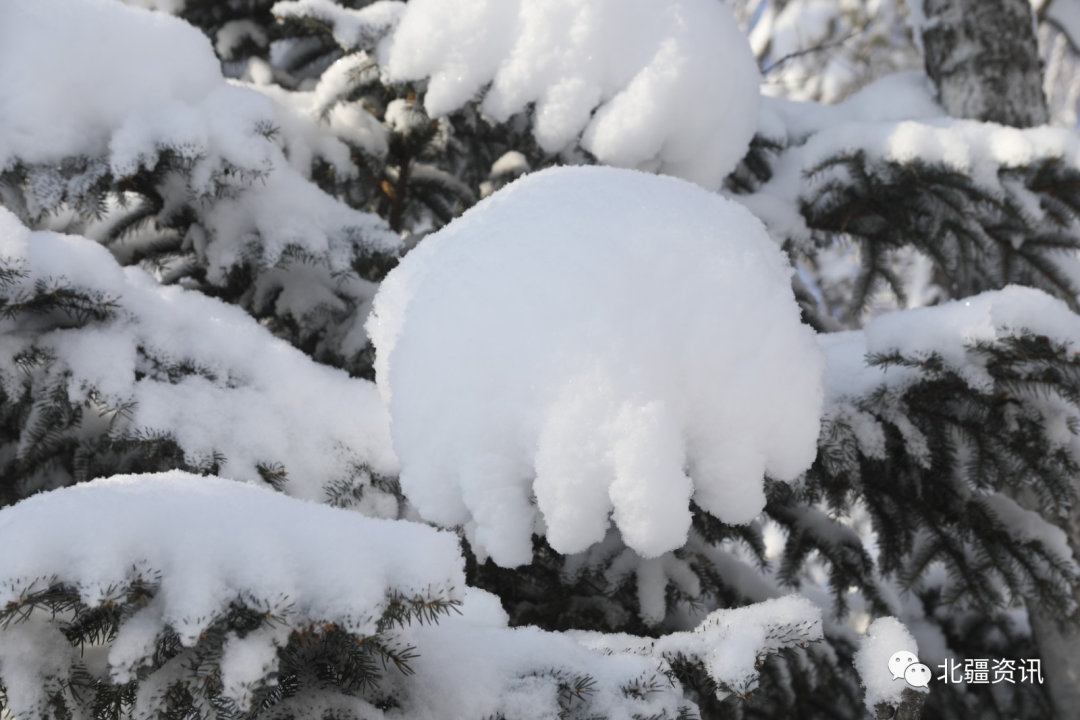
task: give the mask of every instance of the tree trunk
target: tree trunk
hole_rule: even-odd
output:
[[[940,103],[951,117],[994,122],[1022,128],[1045,124],[1049,120],[1042,82],[1042,69],[1038,51],[1030,0],[909,0],[914,6],[921,3],[924,19],[920,28],[926,68],[938,91]]]

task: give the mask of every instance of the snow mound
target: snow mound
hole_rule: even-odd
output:
[[[103,181],[118,182],[145,169],[164,171],[154,187],[165,203],[158,219],[164,220],[188,206],[202,225],[184,239],[184,248],[208,266],[208,279],[224,285],[229,269],[248,260],[269,268],[298,252],[322,260],[331,271],[348,272],[356,255],[366,251],[393,252],[401,243],[378,217],[354,209],[325,194],[307,179],[315,156],[325,160],[346,178],[358,172],[348,147],[311,119],[279,104],[265,94],[225,80],[208,39],[199,30],[176,18],[109,0],[40,0],[0,5],[0,131],[0,172],[19,164],[29,167],[26,206],[16,211],[33,220],[67,205],[77,205]],[[86,164],[78,173],[61,167],[75,159]]]
[[[906,627],[894,617],[883,617],[873,622],[860,642],[860,649],[855,653],[853,661],[862,683],[866,690],[864,698],[867,710],[873,715],[878,704],[883,703],[894,706],[901,702],[903,689],[913,687],[902,677],[896,677],[891,667],[890,658],[898,652],[908,652],[918,658],[918,645]]]
[[[392,81],[430,79],[424,104],[431,117],[447,114],[483,94],[481,110],[500,123],[533,105],[534,134],[542,149],[555,154],[577,140],[603,164],[658,172],[680,177],[715,191],[746,151],[756,126],[760,77],[749,45],[726,6],[711,0],[627,0],[603,3],[580,0],[413,0],[405,6],[396,30],[379,46],[379,59]]]
[[[286,600],[291,607],[281,637],[312,622],[333,623],[358,635],[374,635],[391,595],[425,595],[460,601],[465,586],[457,536],[417,524],[367,518],[321,505],[303,502],[243,483],[173,471],[157,475],[118,476],[34,496],[0,512],[0,534],[5,546],[19,545],[20,552],[0,555],[0,607],[57,582],[77,589],[82,602],[92,608],[107,603],[140,578],[156,587],[151,602],[122,625],[108,656],[113,676],[123,683],[154,652],[157,635],[166,627],[176,632],[184,646],[192,646],[238,597],[259,602]],[[250,644],[245,652],[258,654],[259,646],[276,644],[269,636],[256,633],[229,641],[235,645]],[[243,659],[245,651],[236,646],[230,651]],[[344,553],[327,552],[332,548],[348,548]]]
[[[107,642],[108,677],[117,684],[133,682],[142,666],[152,665],[163,633],[172,632],[186,649],[197,646],[214,624],[229,616],[237,603],[265,610],[275,620],[255,631],[227,633],[219,664],[222,693],[244,709],[251,703],[251,689],[278,665],[278,649],[286,645],[291,634],[330,625],[364,638],[384,631],[380,623],[392,603],[403,597],[459,601],[464,598],[463,564],[456,535],[413,523],[369,519],[229,480],[172,472],[158,475],[118,476],[32,497],[0,512],[0,542],[24,549],[0,556],[0,606],[10,607],[59,584],[76,592],[82,604],[92,609],[122,604],[136,608],[122,619],[117,634]],[[66,677],[78,653],[40,616],[0,629],[0,669],[17,707],[31,708],[44,676]],[[136,698],[136,716],[145,711],[171,673],[162,670],[156,679],[144,678]],[[133,601],[130,593],[145,592],[142,603]],[[54,644],[48,652],[32,651],[44,644]]]
[[[789,285],[791,267],[757,220],[741,206],[678,180],[607,168],[560,168],[529,175],[484,201],[414,249],[381,285],[367,329],[376,346],[378,384],[391,413],[393,443],[402,464],[402,488],[424,518],[448,526],[465,524],[475,548],[507,566],[530,561],[534,527],[561,553],[577,553],[604,539],[611,515],[629,547],[648,558],[683,545],[689,528],[691,499],[725,522],[747,523],[764,508],[763,475],[789,481],[806,469],[815,457],[822,397],[823,360],[811,330],[803,325]]]
[[[45,162],[60,157],[103,154],[112,132],[139,109],[168,101],[196,102],[222,84],[220,67],[208,39],[197,29],[176,18],[138,8],[121,6],[112,0],[36,0],[32,2],[7,2],[0,4],[0,83],[5,101],[0,113],[0,169],[4,169],[14,149],[25,162]]]
[[[217,473],[236,479],[260,481],[260,468],[278,468],[288,475],[282,487],[289,494],[324,502],[332,485],[358,500],[361,510],[372,515],[397,515],[397,503],[371,486],[371,474],[392,475],[399,469],[389,441],[387,416],[373,383],[317,363],[269,332],[240,308],[177,286],[161,286],[139,268],[121,268],[105,248],[85,238],[28,230],[8,211],[0,207],[0,268],[24,273],[0,287],[0,300],[15,303],[54,287],[91,293],[113,303],[112,319],[81,324],[64,321],[47,325],[39,314],[16,314],[0,319],[0,382],[8,397],[21,398],[25,387],[56,388],[74,405],[87,404],[75,432],[88,447],[103,437],[134,436],[148,441],[165,432],[179,444],[188,465],[199,466],[216,457]],[[29,372],[20,356],[43,352],[52,361]],[[14,442],[3,449],[5,464],[15,453]]]

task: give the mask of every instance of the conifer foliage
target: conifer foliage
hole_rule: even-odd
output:
[[[984,115],[958,119],[928,48],[928,73],[898,72],[851,92],[877,74],[919,66],[926,33],[942,31],[942,2],[731,1],[750,38],[719,0],[578,1],[38,0],[0,5],[0,709],[20,718],[665,718],[1066,717],[1073,688],[1049,667],[1077,631],[1080,461],[1080,146],[1071,128],[997,126]],[[901,649],[935,669],[948,661],[1044,659],[1049,682],[986,686],[931,682],[928,693],[894,682],[886,661]],[[1072,0],[1050,0],[1034,10],[1067,35]]]

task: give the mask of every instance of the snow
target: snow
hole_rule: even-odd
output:
[[[821,610],[808,599],[795,595],[781,598],[775,598],[746,607],[714,610],[691,632],[668,633],[658,638],[644,638],[628,635],[578,631],[570,634],[587,647],[606,653],[631,653],[655,658],[663,663],[680,656],[703,664],[708,674],[719,686],[718,700],[732,693],[744,695],[756,689],[759,664],[767,655],[823,639]]]
[[[282,463],[289,475],[284,491],[308,499],[327,500],[326,487],[335,482],[351,481],[367,489],[360,509],[377,515],[388,511],[361,468],[392,477],[399,467],[389,442],[388,421],[374,384],[313,362],[301,352],[274,337],[241,309],[176,286],[162,287],[139,268],[122,269],[103,247],[87,239],[48,232],[28,232],[12,214],[0,207],[0,263],[21,268],[29,274],[8,289],[12,297],[31,290],[36,282],[60,279],[75,288],[98,291],[118,304],[118,317],[104,323],[39,331],[30,320],[0,319],[0,381],[13,394],[22,384],[36,381],[17,367],[16,356],[31,346],[52,352],[58,360],[49,370],[49,378],[61,381],[71,402],[81,404],[94,389],[110,409],[135,402],[125,416],[114,418],[112,432],[157,431],[172,434],[192,465],[219,452],[225,457],[219,473],[235,479],[259,481],[258,464]],[[203,370],[173,382],[160,367],[183,363]]]
[[[801,141],[814,134],[845,123],[860,122],[892,122],[943,117],[945,113],[934,99],[934,88],[929,78],[922,71],[907,71],[887,75],[864,87],[841,102],[834,104],[802,102],[767,96],[762,99],[759,132],[770,139]]]
[[[997,172],[1000,167],[1022,167],[1047,159],[1056,159],[1068,166],[1080,166],[1080,139],[1070,130],[1045,126],[1021,129],[980,122],[947,118],[930,119],[916,121],[844,123],[832,127],[811,137],[802,148],[801,161],[804,171],[813,168],[832,156],[863,150],[870,160],[884,160],[902,163],[917,160],[928,163],[942,163],[948,168],[968,176],[984,187],[1001,190]],[[829,174],[823,174],[819,182],[828,181]]]
[[[759,96],[757,67],[746,40],[726,7],[711,0],[629,0],[617,3],[597,3],[584,0],[504,0],[414,0],[406,5],[396,30],[379,45],[379,61],[392,81],[429,79],[424,104],[432,118],[447,114],[482,95],[481,111],[501,123],[532,105],[533,131],[539,145],[549,153],[559,153],[577,140],[603,164],[680,176],[714,191],[742,157],[754,132]]]
[[[918,658],[918,644],[902,623],[893,617],[884,617],[876,620],[870,625],[860,643],[860,647],[854,657],[854,663],[862,684],[865,689],[865,707],[873,715],[878,704],[883,703],[894,706],[900,703],[903,690],[912,686],[902,677],[895,677],[890,662],[894,654],[902,651],[909,652]]]
[[[376,72],[372,59],[365,52],[361,51],[338,59],[325,70],[320,77],[314,91],[315,111],[321,116],[326,114],[329,110],[346,96],[352,88],[358,74],[362,75],[366,71],[370,70]]]
[[[184,248],[208,267],[208,280],[219,285],[237,264],[248,262],[268,268],[281,261],[287,247],[323,261],[333,272],[348,272],[357,254],[396,251],[400,241],[377,216],[357,211],[321,192],[307,177],[316,156],[332,164],[343,178],[357,175],[349,148],[315,120],[279,103],[287,93],[225,82],[208,39],[195,28],[176,18],[106,0],[44,0],[32,3],[5,3],[0,9],[0,92],[6,100],[0,112],[0,170],[19,162],[29,166],[28,220],[59,209],[55,205],[67,196],[68,205],[77,202],[85,190],[109,171],[116,182],[142,169],[160,168],[164,153],[171,153],[173,171],[163,173],[155,188],[165,201],[160,219],[189,209],[199,220],[197,235],[188,238]],[[71,178],[56,168],[73,156],[92,159],[89,171]],[[66,53],[58,56],[54,47],[66,47]]]
[[[119,476],[34,496],[0,512],[0,543],[18,543],[26,551],[0,555],[0,607],[57,583],[72,588],[89,608],[121,599],[131,583],[141,579],[154,591],[149,601],[122,619],[118,634],[106,644],[101,674],[116,683],[129,683],[150,660],[164,631],[175,631],[185,647],[197,647],[203,633],[226,614],[237,599],[275,612],[275,621],[245,634],[228,631],[219,663],[222,693],[242,710],[249,708],[255,687],[278,668],[278,651],[293,632],[332,623],[360,637],[375,635],[390,595],[436,597],[461,603],[459,612],[430,623],[412,623],[392,631],[393,643],[418,650],[410,662],[411,674],[387,672],[380,681],[380,693],[398,699],[400,716],[424,720],[449,717],[549,717],[566,702],[566,688],[586,687],[572,703],[592,717],[678,717],[680,707],[694,708],[679,682],[669,679],[670,661],[679,655],[701,664],[722,687],[719,698],[756,687],[758,662],[766,655],[822,639],[820,610],[808,600],[794,596],[710,614],[694,631],[674,633],[658,639],[582,632],[552,633],[533,628],[510,628],[497,596],[466,586],[457,535],[414,523],[369,519],[231,480],[173,472],[153,475]],[[13,709],[20,713],[44,702],[43,689],[67,676],[79,655],[46,613],[37,613],[0,631],[0,669]],[[135,713],[152,712],[169,682],[189,682],[181,656],[138,682]],[[367,700],[322,693],[299,695],[274,708],[367,707]],[[326,548],[349,548],[346,553],[329,553]]]
[[[492,165],[487,180],[480,183],[480,196],[484,198],[489,196],[502,187],[531,171],[531,167],[525,155],[517,151],[508,151],[498,158]]]
[[[932,27],[937,21],[932,22],[927,18],[924,4],[924,0],[903,0],[908,12],[905,23],[911,33],[912,38],[921,55],[925,52],[922,37],[924,32]]]
[[[508,151],[497,159],[492,165],[490,172],[491,178],[497,178],[509,175],[518,176],[527,173],[531,169],[527,160],[523,154],[517,151]]]
[[[846,420],[855,432],[861,451],[869,457],[884,458],[884,434],[878,421],[852,404],[884,387],[892,398],[880,410],[902,433],[909,453],[929,464],[926,440],[898,408],[894,413],[888,406],[910,385],[925,377],[918,369],[896,366],[883,367],[867,365],[866,356],[899,353],[911,358],[927,358],[935,354],[976,392],[994,393],[995,382],[986,369],[985,356],[970,351],[979,342],[993,342],[1025,332],[1080,346],[1080,318],[1062,301],[1033,288],[1010,286],[936,306],[887,313],[874,319],[861,330],[818,335],[818,341],[826,357],[827,371],[825,377],[826,417]],[[1068,428],[1074,413],[1063,400],[1044,395],[1023,398],[1040,414],[1043,434],[1052,447],[1062,447],[1074,454],[1080,452],[1080,444]],[[1050,538],[1049,549],[1058,548],[1057,542]]]
[[[748,691],[756,685],[756,660],[782,649],[821,639],[820,611],[805,599],[790,596],[751,607],[714,612],[692,632],[673,633],[659,639],[576,631],[550,634],[531,627],[508,629],[496,598],[470,588],[460,616],[451,616],[432,626],[409,628],[404,636],[421,651],[414,663],[414,693],[408,694],[403,710],[408,717],[553,717],[558,680],[571,683],[587,675],[597,682],[583,700],[574,702],[584,715],[619,718],[667,716],[678,717],[677,707],[692,707],[677,681],[668,680],[669,661],[679,654],[704,664],[707,672],[725,688],[718,696]],[[626,688],[646,686],[647,691],[636,694],[626,692]],[[470,679],[484,677],[483,692]]]
[[[799,209],[802,205],[828,203],[831,188],[853,183],[844,165],[821,166],[831,160],[863,154],[869,174],[880,172],[876,166],[883,163],[904,164],[914,163],[939,164],[970,179],[983,192],[1018,204],[1034,224],[1047,219],[1041,196],[1001,172],[1011,168],[1026,168],[1053,161],[1063,168],[1080,168],[1080,142],[1072,130],[1045,126],[1023,129],[945,117],[930,95],[927,78],[920,73],[900,73],[881,79],[835,107],[773,99],[764,100],[759,120],[760,134],[787,147],[773,163],[773,177],[754,194],[735,196],[763,219],[777,241],[809,242],[810,232]],[[1073,277],[1080,272],[1075,261],[1063,255],[1056,261]],[[1022,243],[1024,237],[1017,235],[1015,243]]]
[[[48,699],[51,694],[60,691],[64,682],[68,679],[72,663],[77,656],[77,652],[58,629],[50,625],[46,618],[39,613],[22,622],[10,624],[5,628],[0,629],[0,676],[3,680],[8,709],[17,709],[25,712],[25,717],[48,717]]]
[[[220,70],[208,39],[196,28],[166,14],[122,5],[112,0],[37,0],[0,3],[0,93],[5,98],[0,110],[0,170],[9,166],[15,156],[28,163],[49,162],[62,157],[103,154],[110,136],[134,111],[163,102],[195,103],[222,83]]]
[[[246,40],[250,40],[260,47],[266,48],[269,44],[269,38],[264,28],[252,20],[244,19],[227,21],[217,32],[214,47],[218,56],[223,59],[227,59],[231,57],[236,49]]]
[[[1023,508],[1010,498],[998,493],[983,496],[979,498],[1006,527],[1009,532],[1022,542],[1036,541],[1062,561],[1071,564],[1073,573],[1080,571],[1069,543],[1068,537],[1062,529],[1050,523],[1041,514]]]
[[[972,350],[980,343],[993,343],[1025,333],[1042,336],[1075,349],[1080,346],[1080,318],[1062,301],[1034,288],[1008,286],[1004,289],[932,306],[888,313],[871,320],[863,330],[819,335],[818,340],[828,362],[825,380],[826,418],[845,421],[854,431],[861,452],[871,458],[885,458],[883,421],[894,425],[903,437],[908,454],[929,468],[930,458],[926,437],[911,423],[902,404],[905,388],[927,377],[918,368],[870,366],[866,356],[899,353],[908,358],[921,359],[937,356],[948,370],[956,373],[972,390],[992,396],[1004,387],[989,374],[986,355]],[[1018,410],[1037,420],[1041,434],[1051,448],[1064,450],[1071,458],[1080,457],[1080,442],[1073,431],[1078,416],[1070,401],[1054,392],[1023,391],[1022,387],[1004,389],[1023,403]],[[986,506],[1019,542],[1037,541],[1053,556],[1076,567],[1065,533],[1037,513],[1025,509],[1003,494],[979,494],[975,499]],[[875,406],[876,417],[857,408],[857,402],[882,389],[886,391],[882,403]],[[957,449],[962,458],[966,443],[961,441]]]
[[[802,325],[790,288],[791,268],[755,218],[738,205],[678,180],[608,168],[557,168],[525,176],[484,201],[438,233],[426,237],[383,281],[367,326],[375,346],[378,385],[391,414],[394,447],[402,464],[401,487],[425,519],[447,526],[464,525],[474,548],[507,567],[530,561],[534,526],[560,553],[577,553],[604,539],[611,517],[629,547],[647,559],[679,547],[687,540],[690,499],[728,523],[748,523],[764,508],[763,475],[791,481],[815,458],[824,366],[811,329]]]
[[[874,320],[865,327],[867,353],[876,354],[894,350],[906,355],[924,357],[936,352],[951,367],[957,370],[972,388],[986,392],[993,388],[993,379],[967,354],[967,348],[981,341],[990,342],[1008,334],[1026,330],[1036,335],[1048,336],[1060,341],[1080,341],[1080,317],[1070,311],[1065,302],[1036,289],[1018,286],[1009,286],[1001,290],[988,292],[936,306],[886,314]]]
[[[548,633],[533,627],[509,628],[471,625],[457,618],[448,618],[433,626],[410,628],[406,635],[421,652],[411,664],[416,674],[408,680],[414,691],[405,697],[404,716],[421,719],[500,717],[537,719],[558,717],[561,681],[572,689],[581,678],[590,677],[596,682],[581,699],[573,699],[570,706],[580,710],[583,717],[633,718],[638,717],[678,717],[679,707],[693,707],[678,684],[672,684],[661,673],[654,659],[626,653],[606,655],[582,646],[564,634]],[[652,681],[655,690],[635,697],[623,689],[642,681]],[[392,682],[401,680],[394,676],[386,677]]]
[[[244,242],[210,243],[202,253],[210,268],[208,276],[213,283],[224,284],[228,269],[254,256],[262,267],[271,267],[279,263],[289,248],[298,248],[318,258],[324,258],[331,271],[346,272],[351,271],[357,245],[377,251],[392,252],[399,243],[378,217],[357,211],[322,192],[318,187],[294,174],[279,171],[271,175],[253,191],[235,198],[218,201],[204,214],[208,225],[218,237],[237,238]]]
[[[388,128],[406,136],[414,134],[423,130],[429,125],[430,121],[423,109],[417,103],[403,99],[396,99],[388,103],[384,116],[384,122]]]
[[[289,137],[301,137],[304,141],[296,143],[299,149],[319,147],[318,154],[332,160],[336,172],[347,178],[356,176],[356,169],[348,150],[341,142],[357,147],[371,155],[382,158],[387,152],[387,129],[359,104],[342,102],[350,73],[366,63],[360,61],[354,62],[358,55],[351,55],[336,62],[327,70],[312,91],[287,91],[277,86],[247,86],[273,99],[284,112],[279,111],[278,118]],[[290,162],[296,167],[300,160],[295,149],[290,154]],[[342,151],[346,154],[340,157],[336,154]],[[311,157],[310,152],[307,157],[307,167]]]
[[[292,631],[316,623],[333,623],[357,635],[374,635],[391,593],[462,600],[465,576],[456,535],[418,524],[370,519],[234,481],[172,472],[155,475],[117,476],[31,497],[0,513],[0,537],[7,548],[16,543],[22,550],[0,556],[0,607],[57,582],[76,589],[82,602],[92,608],[109,601],[138,578],[158,587],[147,607],[124,621],[107,657],[113,681],[127,683],[155,651],[155,640],[168,626],[188,648],[239,597],[258,604],[290,605],[273,630],[228,638],[221,667],[226,695],[261,675],[254,671],[276,662],[275,650]],[[31,692],[17,685],[21,672],[7,664],[27,641],[39,642],[26,626],[15,624],[15,632],[5,631],[0,660],[9,692]],[[54,662],[53,653],[34,653],[33,664]],[[347,548],[348,552],[327,552],[327,548]]]
[[[343,47],[349,49],[369,49],[394,28],[405,10],[405,3],[389,0],[377,0],[357,10],[345,8],[329,0],[298,0],[275,3],[271,9],[275,17],[284,19],[309,17],[317,19],[331,26],[334,38]]]

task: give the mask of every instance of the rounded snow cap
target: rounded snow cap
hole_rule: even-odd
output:
[[[503,189],[421,243],[386,277],[367,327],[377,349],[378,385],[391,414],[393,442],[402,464],[401,486],[424,518],[446,526],[464,525],[476,550],[506,567],[531,561],[533,532],[543,533],[556,551],[575,554],[602,540],[613,519],[629,547],[648,558],[684,545],[691,522],[690,500],[727,523],[748,523],[765,507],[763,476],[789,481],[808,468],[815,456],[823,394],[824,361],[812,330],[803,324],[790,287],[791,266],[757,219],[744,207],[681,180],[610,168],[556,168],[529,175]]]

